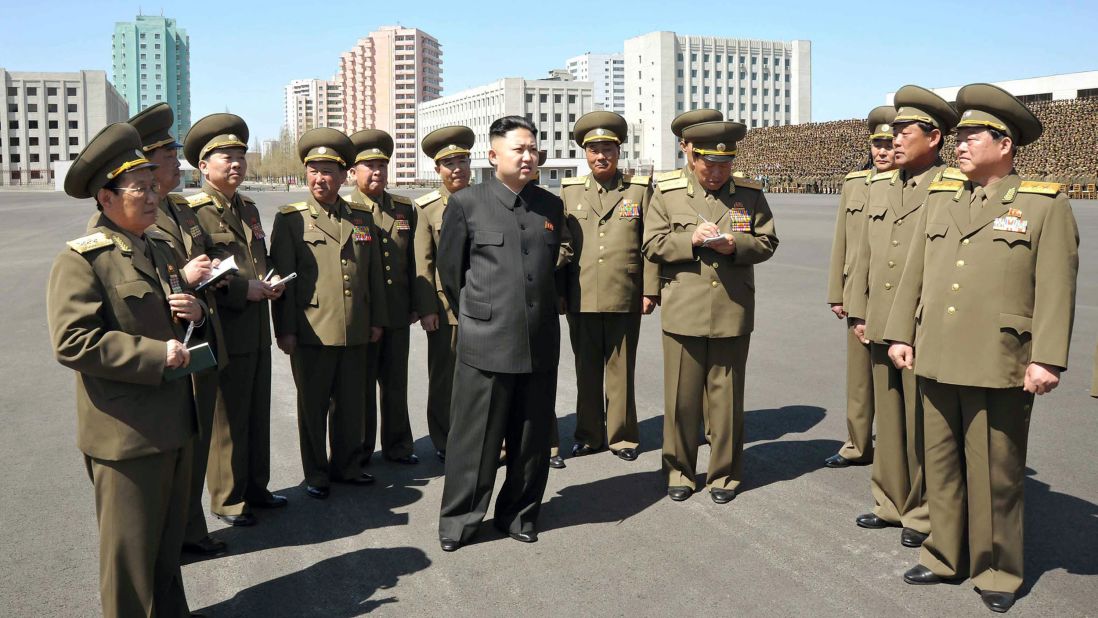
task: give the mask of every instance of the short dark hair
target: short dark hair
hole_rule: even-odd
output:
[[[987,130],[995,142],[1000,142],[1003,138],[1010,137],[1005,131],[1001,131],[992,127],[987,127]],[[1017,152],[1017,143],[1012,139],[1011,155],[1015,155]]]
[[[934,130],[938,130],[940,134],[939,144],[937,146],[937,150],[940,152],[943,148],[947,131],[926,122],[921,121],[917,121],[913,123],[917,126],[927,135]]]
[[[536,127],[525,117],[514,115],[502,117],[494,121],[491,125],[489,131],[489,140],[493,139],[497,137],[503,137],[512,130],[519,129],[527,129],[532,135],[537,136],[537,132]]]

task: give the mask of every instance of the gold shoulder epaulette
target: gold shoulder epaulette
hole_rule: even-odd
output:
[[[294,212],[298,212],[306,210],[308,206],[306,202],[296,202],[283,206],[278,209],[281,214],[290,214]]]
[[[585,183],[587,179],[586,175],[582,176],[576,176],[563,178],[561,181],[561,186],[568,186],[581,185]]]
[[[685,188],[689,186],[689,180],[685,177],[679,177],[657,182],[657,186],[661,192],[667,192],[667,191]]]
[[[866,169],[868,170],[863,170],[851,172],[847,174],[844,178],[844,180],[849,180],[859,178],[864,178],[868,176],[872,173],[873,169]]]
[[[670,180],[681,177],[683,174],[681,167],[680,169],[673,170],[666,172],[659,173],[654,175],[655,181],[658,183],[662,182],[666,180]]]
[[[873,176],[872,182],[876,182],[884,180],[892,180],[899,174],[899,170],[891,170],[893,171],[879,173]]]
[[[390,194],[393,202],[409,206],[413,205],[413,201],[409,198],[402,195]]]
[[[946,167],[941,173],[941,178],[938,180],[943,180],[947,179],[950,180],[964,181],[968,180],[967,176],[960,170],[954,167]]]
[[[964,187],[964,183],[956,180],[943,180],[939,181],[933,182],[928,186],[928,191],[932,192],[941,191],[958,191]]]
[[[1054,196],[1061,192],[1061,186],[1059,183],[1049,182],[1027,181],[1022,181],[1018,189],[1018,193],[1028,193],[1049,195]]]
[[[626,181],[630,184],[643,185],[649,185],[651,181],[651,177],[647,175],[632,175],[626,177]]]
[[[98,249],[111,246],[115,244],[112,238],[101,232],[97,232],[72,240],[65,243],[73,250],[82,254]]]
[[[200,192],[187,197],[186,198],[187,203],[193,208],[197,208],[214,202],[212,196],[204,192]]]
[[[441,193],[437,190],[434,190],[414,200],[416,206],[422,208],[433,202],[441,197]]]
[[[348,200],[346,202],[351,209],[354,210],[371,213],[373,212],[373,208],[365,204]]]
[[[737,187],[749,188],[757,190],[762,190],[762,184],[750,179],[733,176],[732,178],[734,183]]]

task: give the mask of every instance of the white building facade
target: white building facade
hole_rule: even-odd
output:
[[[624,55],[620,53],[610,54],[595,54],[588,52],[582,55],[570,58],[566,62],[566,69],[576,81],[590,81],[593,85],[593,98],[595,109],[612,111],[621,114],[625,114],[625,78]]]
[[[525,116],[538,130],[538,146],[547,153],[547,162],[541,166],[540,184],[557,187],[563,178],[587,173],[588,169],[583,151],[571,140],[571,129],[577,118],[594,109],[593,83],[558,79],[528,80],[520,78],[505,78],[494,82],[420,104],[417,109],[417,143],[433,130],[447,126],[462,125],[470,127],[475,133],[476,141],[471,154],[474,182],[481,182],[493,173],[487,155],[489,147],[488,131],[493,121],[507,115]],[[420,151],[420,180],[436,182],[440,179],[434,169],[434,163]]]
[[[685,111],[702,108],[713,108],[722,112],[726,119],[743,122],[748,128],[778,126],[811,122],[811,41],[775,41],[682,35],[671,32],[653,32],[624,41],[625,93],[625,116],[636,130],[639,159],[634,163],[639,170],[661,171],[677,168],[684,164],[684,158],[669,127],[674,117]]]
[[[74,160],[91,138],[108,124],[128,120],[129,104],[108,80],[105,71],[51,72],[9,72],[0,67],[0,90],[3,94],[6,112],[0,122],[0,186],[52,186],[59,162]]]
[[[1025,103],[1098,97],[1098,70],[996,82],[994,84],[1013,94]],[[954,101],[961,86],[951,86],[931,89],[947,101]],[[895,92],[889,92],[885,98],[885,105],[893,105]]]
[[[302,79],[291,81],[284,89],[284,124],[294,142],[305,132],[315,127],[326,127],[343,130],[343,99],[342,88],[337,80]]]

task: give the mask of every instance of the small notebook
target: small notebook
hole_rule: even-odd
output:
[[[202,343],[188,348],[190,355],[189,364],[185,367],[166,369],[164,373],[164,377],[165,381],[169,381],[216,366],[217,362],[212,349],[208,343]]]
[[[221,261],[218,266],[211,271],[210,276],[197,284],[194,291],[200,291],[229,275],[238,272],[238,268],[235,261],[235,256],[230,257]]]

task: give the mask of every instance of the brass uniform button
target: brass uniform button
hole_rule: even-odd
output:
[[[970,239],[966,238],[962,240],[962,245],[966,245],[966,246],[970,244]]]
[[[887,290],[891,290],[892,289],[892,285],[890,282],[886,282],[883,287]]]
[[[957,291],[960,289],[960,285],[958,283],[954,283],[951,287],[953,291]]]
[[[956,312],[956,308],[952,306],[951,306],[947,308],[947,313],[951,315],[955,314]]]
[[[714,288],[718,286],[718,282],[716,281],[712,281],[711,283],[711,287],[715,287]]]
[[[888,267],[890,268],[894,268],[896,264],[895,261],[890,260],[889,262],[888,260]]]
[[[965,266],[965,261],[963,260],[959,260],[955,263],[957,267],[961,267]]]
[[[345,296],[350,297],[351,295],[351,290],[347,289],[349,290],[345,290]]]

